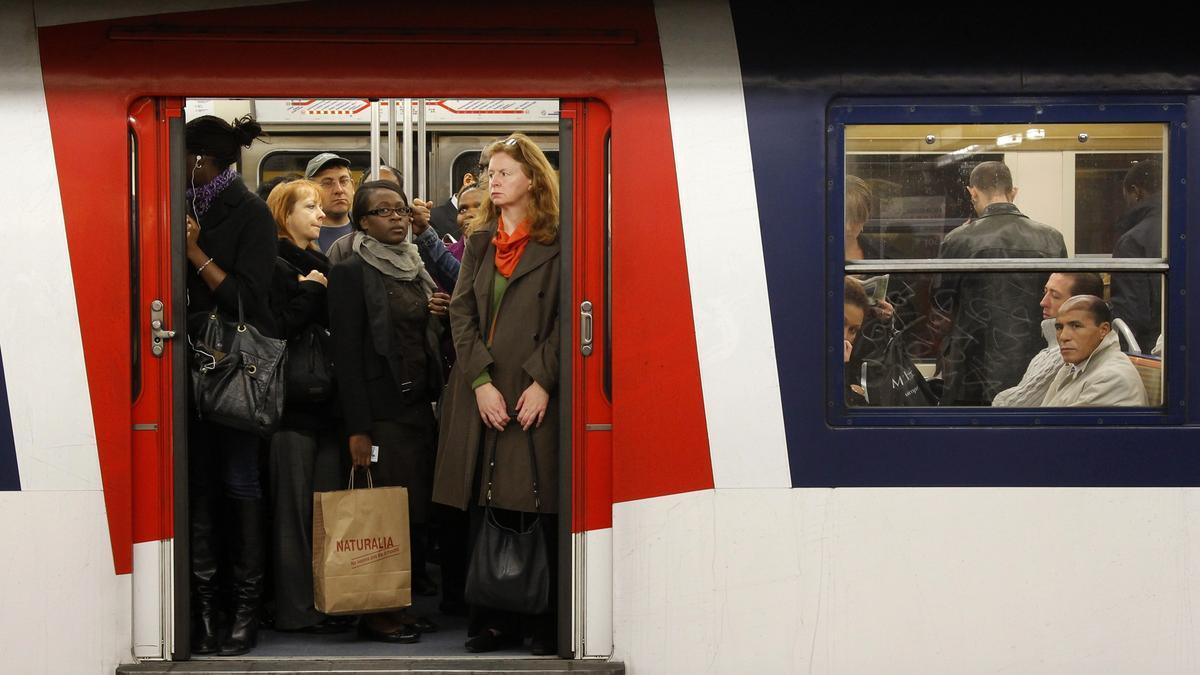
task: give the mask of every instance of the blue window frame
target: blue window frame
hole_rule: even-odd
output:
[[[1186,302],[1188,275],[1187,243],[1194,218],[1187,217],[1196,209],[1186,179],[1197,152],[1186,133],[1196,114],[1194,100],[1183,97],[1104,99],[911,100],[837,100],[828,110],[826,174],[827,219],[826,258],[827,355],[826,366],[827,423],[834,428],[931,426],[967,429],[975,427],[1070,427],[1172,425],[1188,421],[1188,390]],[[842,358],[840,325],[843,308],[839,299],[847,270],[844,258],[843,196],[846,161],[846,128],[853,125],[1010,124],[1081,124],[1157,123],[1166,127],[1165,183],[1169,188],[1163,210],[1168,223],[1163,247],[1168,266],[1165,276],[1165,344],[1163,407],[1158,408],[1000,409],[981,407],[887,408],[847,407],[844,394],[846,384]],[[1083,270],[1097,261],[1062,260],[1058,271]],[[888,261],[880,261],[874,267],[882,272]]]

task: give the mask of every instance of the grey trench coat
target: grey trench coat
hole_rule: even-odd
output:
[[[497,227],[494,221],[468,238],[458,282],[450,305],[450,321],[457,357],[440,411],[440,432],[433,493],[433,501],[463,509],[467,508],[475,485],[479,485],[479,504],[484,502],[487,461],[477,462],[485,433],[471,383],[487,368],[511,412],[523,391],[535,380],[551,395],[543,423],[532,431],[536,453],[542,513],[557,512],[558,432],[559,328],[560,244],[529,243],[510,279],[497,320],[491,349],[485,345],[495,272],[495,248],[491,242]],[[528,441],[514,418],[499,437],[491,503],[498,508],[534,512]],[[490,451],[493,431],[487,430],[485,452]]]

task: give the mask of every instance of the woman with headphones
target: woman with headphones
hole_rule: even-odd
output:
[[[264,548],[262,498],[258,466],[260,440],[255,434],[200,419],[189,400],[188,450],[193,654],[241,655],[255,645],[264,579]],[[233,167],[242,149],[262,134],[261,128],[249,115],[230,123],[213,116],[203,116],[187,123],[185,133],[188,167],[186,253],[189,264],[187,287],[189,324],[216,309],[226,316],[237,316],[240,300],[247,322],[266,335],[276,334],[267,298],[276,256],[276,224],[266,204],[248,190]],[[230,580],[233,607],[228,612],[218,609],[218,579],[222,577]],[[230,568],[218,578],[219,560]],[[231,618],[229,625],[217,625],[222,616]]]

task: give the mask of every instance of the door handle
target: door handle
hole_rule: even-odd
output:
[[[580,350],[583,356],[590,356],[593,351],[593,307],[591,301],[583,301],[580,306]]]
[[[151,350],[153,355],[157,357],[161,357],[164,351],[164,344],[166,340],[174,339],[176,331],[166,329],[164,325],[164,305],[162,301],[155,299],[150,306],[150,322],[152,341]]]

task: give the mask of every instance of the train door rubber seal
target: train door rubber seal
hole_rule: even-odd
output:
[[[560,330],[560,372],[558,391],[567,393],[559,396],[559,508],[557,548],[558,552],[557,627],[559,656],[566,659],[574,658],[572,629],[574,612],[572,591],[574,575],[572,535],[573,473],[572,459],[573,417],[573,332],[570,328],[573,324],[573,196],[574,126],[572,118],[559,118],[560,244],[561,281],[559,314]]]

